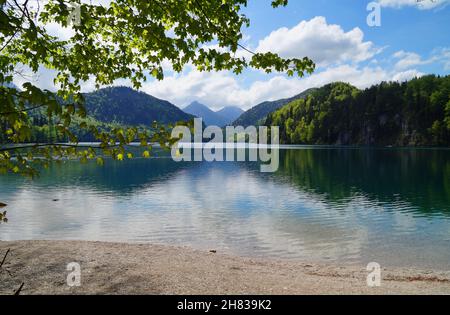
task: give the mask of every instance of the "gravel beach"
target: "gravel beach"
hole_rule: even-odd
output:
[[[365,266],[358,267],[322,265],[313,263],[257,259],[224,255],[219,252],[198,251],[189,248],[158,245],[92,242],[80,241],[0,241],[0,261],[9,248],[10,250],[0,271],[0,294],[12,294],[24,283],[21,294],[208,294],[307,294],[450,294],[450,272],[424,271],[409,269],[382,269],[381,287],[368,287],[366,280],[368,273]],[[67,271],[67,264],[75,262],[81,266],[80,286],[67,286],[67,277],[71,271]]]

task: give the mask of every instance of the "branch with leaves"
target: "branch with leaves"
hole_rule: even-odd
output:
[[[104,130],[83,121],[87,116],[80,84],[93,79],[97,88],[110,85],[119,79],[128,79],[137,90],[149,78],[164,80],[165,65],[169,63],[173,71],[180,73],[187,64],[201,71],[216,71],[227,70],[239,74],[246,68],[260,69],[268,73],[274,71],[283,72],[290,76],[312,73],[315,67],[313,61],[306,57],[287,59],[270,52],[254,52],[239,43],[243,37],[242,29],[248,26],[250,21],[242,12],[248,0],[157,0],[151,1],[129,0],[113,0],[107,7],[78,0],[57,0],[37,1],[38,6],[32,6],[28,0],[0,0],[0,143],[9,144],[0,153],[0,172],[13,172],[31,175],[36,174],[36,164],[46,164],[56,158],[102,159],[97,156],[98,149],[76,147],[79,141],[70,129],[74,124],[89,131],[99,143],[101,154],[120,160],[131,155],[126,150],[126,145],[136,140],[144,147],[150,147],[149,143],[157,142],[164,146],[176,142],[169,135],[170,126],[156,126],[152,134],[133,127]],[[9,145],[29,142],[33,121],[30,117],[30,111],[43,110],[50,121],[54,121],[56,131],[61,138],[67,139],[75,148],[57,144],[35,145],[24,152]],[[40,89],[28,81],[18,90],[10,85],[18,71],[18,67],[25,67],[38,74],[40,67],[54,70],[56,93]],[[73,34],[67,39],[61,39],[48,33],[47,26],[51,23],[71,28]],[[79,7],[79,23],[69,24],[72,7]],[[271,1],[274,8],[287,5],[287,0]],[[249,57],[238,57],[238,50],[244,50]],[[143,156],[149,156],[147,149]]]

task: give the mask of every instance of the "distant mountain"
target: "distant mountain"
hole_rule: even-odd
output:
[[[212,111],[210,108],[205,105],[198,102],[193,102],[182,110],[187,113],[203,119],[205,125],[213,125],[221,127],[225,126],[232,123],[243,111],[236,107],[227,107],[217,112]]]
[[[243,114],[244,112],[241,108],[230,106],[231,107],[226,107],[216,112],[217,113],[221,115],[223,117],[227,119],[227,124],[231,124],[233,122]]]
[[[266,118],[268,114],[277,110],[287,104],[295,100],[305,98],[316,89],[309,89],[295,96],[290,98],[273,101],[267,101],[259,104],[244,113],[237,119],[233,123],[234,126],[242,126],[246,127],[250,125],[260,125],[264,123]]]
[[[167,101],[159,99],[147,94],[132,89],[127,87],[109,87],[90,93],[85,94],[86,106],[88,115],[93,117],[97,120],[103,122],[116,122],[120,124],[131,125],[149,125],[154,121],[164,124],[190,120],[192,116],[184,112],[174,105]]]

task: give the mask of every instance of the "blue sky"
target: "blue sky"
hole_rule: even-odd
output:
[[[433,1],[441,1],[442,5],[425,10],[414,6],[403,6],[399,8],[385,7],[381,9],[381,27],[369,27],[366,21],[368,13],[367,4],[371,1],[361,0],[291,0],[287,7],[274,10],[269,6],[270,0],[260,0],[258,1],[251,1],[246,13],[252,20],[252,26],[245,31],[252,39],[253,44],[274,30],[284,27],[292,28],[302,20],[309,20],[317,16],[324,16],[329,24],[337,24],[347,31],[357,27],[363,31],[365,40],[371,41],[380,47],[386,47],[385,51],[377,57],[386,57],[400,50],[415,52],[425,57],[429,55],[434,48],[450,46],[450,7],[445,6],[447,1],[437,0]],[[446,73],[442,68],[429,65],[423,67],[423,70],[435,73]]]
[[[266,36],[272,31],[282,27],[292,28],[303,20],[309,20],[317,16],[324,16],[329,24],[339,24],[344,30],[349,30],[358,26],[364,33],[365,39],[373,42],[380,46],[388,46],[387,53],[397,50],[415,51],[420,54],[430,53],[430,48],[437,47],[450,44],[450,8],[443,6],[421,11],[415,6],[404,6],[400,8],[392,8],[388,7],[382,8],[381,27],[369,27],[365,21],[369,12],[365,9],[370,1],[362,0],[291,0],[286,8],[271,9],[269,0],[256,0],[249,3],[246,13],[252,21],[251,27],[244,32],[251,36],[253,43]]]
[[[228,72],[202,73],[189,66],[180,74],[168,71],[163,81],[150,80],[141,88],[144,92],[169,101],[182,108],[195,100],[203,103],[216,110],[226,106],[236,106],[246,109],[266,100],[274,100],[295,95],[310,87],[318,87],[334,81],[345,81],[362,88],[384,81],[396,80],[402,81],[430,73],[445,75],[450,73],[450,0],[374,0],[381,5],[381,26],[370,27],[367,23],[367,6],[371,1],[365,0],[290,0],[288,6],[275,9],[271,8],[271,0],[249,0],[249,6],[243,11],[251,20],[251,26],[243,31],[245,37],[242,44],[252,50],[260,52],[270,51],[279,53],[283,57],[302,57],[306,55],[316,62],[317,68],[313,75],[302,78],[289,78],[283,74],[277,73],[268,75],[256,70],[247,69],[240,77]],[[40,77],[39,84],[45,88],[51,88],[48,82],[53,82],[45,72]],[[83,86],[83,91],[92,91],[94,82],[86,82]],[[130,85],[128,81],[120,80],[115,85]],[[55,33],[62,34],[68,30],[52,29]]]
[[[250,0],[249,5],[244,12],[251,20],[251,26],[244,30],[245,38],[242,44],[255,51],[274,51],[285,57],[301,57],[305,54],[315,60],[318,66],[314,74],[305,78],[289,78],[282,74],[267,75],[255,70],[246,70],[242,76],[235,76],[229,73],[199,74],[189,68],[181,75],[170,76],[162,82],[154,82],[144,87],[145,91],[158,97],[165,98],[182,107],[194,100],[202,102],[214,109],[232,105],[247,109],[263,101],[293,96],[308,88],[320,86],[333,81],[346,81],[359,87],[364,88],[384,80],[396,80],[401,81],[431,73],[444,75],[450,73],[450,8],[448,0],[425,0],[419,5],[416,0],[378,0],[381,6],[381,27],[370,27],[367,22],[369,0],[291,0],[286,8],[272,9],[270,0]]]

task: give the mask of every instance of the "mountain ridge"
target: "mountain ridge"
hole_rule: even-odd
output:
[[[184,112],[203,119],[205,125],[213,125],[221,127],[225,126],[232,123],[243,111],[240,108],[232,106],[226,107],[218,111],[213,111],[207,106],[197,101],[193,101],[193,102],[184,108],[183,109]]]
[[[297,99],[304,98],[306,97],[316,89],[312,88],[306,90],[301,93],[289,98],[282,99],[273,101],[266,101],[259,104],[253,107],[244,113],[233,122],[233,126],[242,126],[246,127],[252,125],[259,125],[263,124],[267,116],[272,112]]]
[[[145,125],[149,126],[155,121],[164,124],[175,123],[181,121],[187,121],[194,117],[186,113],[173,104],[165,100],[159,99],[153,96],[140,91],[137,91],[128,87],[120,86],[118,87],[108,87],[92,92],[83,94],[85,98],[86,104],[87,114],[102,122],[115,122],[128,125]]]
[[[228,119],[228,124],[230,124],[233,122],[244,113],[244,110],[236,106],[227,106],[216,112],[217,113],[224,117]]]

